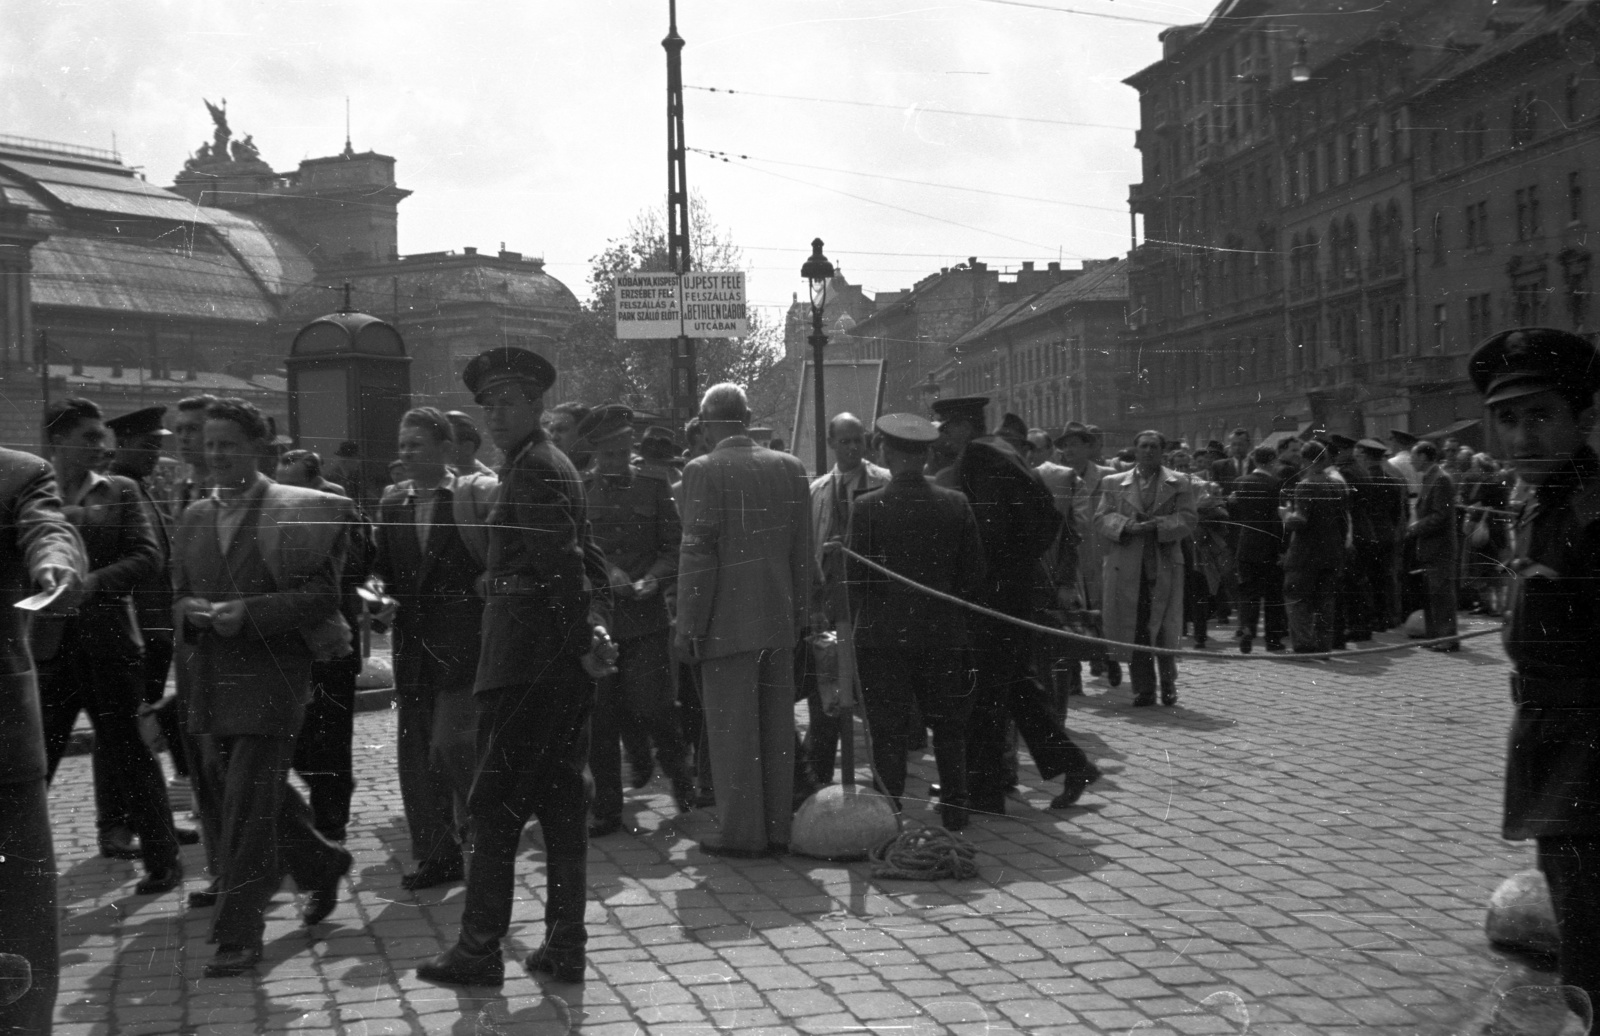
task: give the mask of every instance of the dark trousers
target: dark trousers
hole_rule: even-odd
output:
[[[1284,594],[1294,649],[1298,654],[1329,651],[1335,622],[1336,597],[1340,584],[1340,569],[1334,564],[1318,567],[1296,567],[1285,570]]]
[[[1063,774],[1093,774],[1098,772],[1050,709],[1048,696],[1032,670],[1031,632],[1000,621],[983,617],[971,619],[976,675],[972,709],[967,726],[967,764],[970,802],[974,808],[993,812],[1002,801],[1010,783],[1004,758],[1009,743],[1008,716],[1023,739],[1043,779],[1048,780]]]
[[[620,815],[623,801],[621,764],[623,734],[630,719],[654,746],[657,767],[672,781],[675,795],[688,795],[686,754],[675,711],[668,630],[662,630],[620,642],[616,673],[596,682],[596,699],[592,718],[589,762],[595,785],[593,811],[596,818],[610,820]]]
[[[802,742],[801,762],[808,780],[797,784],[813,783],[822,787],[833,783],[840,732],[839,717],[827,713],[821,701],[814,656],[808,641],[803,637],[795,655],[796,686],[807,702],[807,729]]]
[[[141,659],[86,658],[78,645],[63,645],[61,656],[40,665],[39,686],[49,775],[52,780],[80,711],[88,712],[95,732],[95,752],[104,756],[97,772],[97,787],[101,776],[117,791],[108,794],[97,789],[97,795],[117,817],[125,817],[127,825],[139,836],[142,859],[147,868],[165,866],[177,859],[179,850],[161,768],[140,735],[136,718],[143,682]]]
[[[1457,630],[1457,574],[1453,561],[1426,564],[1422,573],[1426,588],[1424,607],[1427,638],[1456,636]]]
[[[44,779],[0,784],[0,920],[0,955],[15,955],[27,962],[32,981],[27,991],[9,1004],[0,996],[0,1033],[9,1036],[39,1036],[50,1032],[56,1002],[59,970],[57,875]]]
[[[697,788],[704,792],[710,790],[713,784],[708,747],[706,743],[700,667],[698,663],[681,663],[677,664],[677,695],[679,720],[684,744],[693,754],[693,770]]]
[[[280,886],[285,870],[302,890],[324,886],[342,867],[346,854],[320,834],[313,825],[311,809],[286,779],[295,751],[295,739],[255,735],[203,736],[200,747],[206,764],[221,778],[221,827],[216,884],[219,894],[211,940],[222,945],[260,946],[264,929],[264,912]]]
[[[293,766],[307,786],[315,826],[324,837],[341,843],[345,839],[354,787],[352,751],[354,704],[361,659],[353,655],[345,658],[314,662],[311,671],[313,692],[294,751]]]
[[[877,775],[897,806],[904,791],[913,725],[924,723],[931,729],[942,803],[954,806],[967,805],[966,728],[972,702],[962,651],[910,650],[863,645],[859,651],[857,664]]]
[[[1284,576],[1282,566],[1274,561],[1240,561],[1239,566],[1240,586],[1240,628],[1248,638],[1253,638],[1257,630],[1258,617],[1263,620],[1265,640],[1269,646],[1281,645],[1288,633],[1288,622],[1284,599]]]
[[[1210,589],[1208,581],[1204,573],[1189,567],[1185,572],[1185,617],[1190,624],[1191,632],[1197,643],[1208,639],[1208,627],[1216,602],[1216,595]]]
[[[171,631],[145,631],[144,676],[143,699],[146,704],[153,704],[164,697],[174,654]],[[187,716],[183,701],[176,700],[155,714],[168,748],[177,777],[189,778],[191,773],[186,750],[186,740],[182,735],[186,727]]]
[[[1375,545],[1365,557],[1372,589],[1373,611],[1373,629],[1378,630],[1391,629],[1403,623],[1406,617],[1401,608],[1401,560],[1399,542],[1392,536],[1387,536]]]
[[[1146,702],[1155,700],[1158,672],[1161,689],[1176,690],[1177,662],[1175,657],[1166,655],[1157,656],[1150,652],[1132,651],[1129,670],[1133,696],[1136,702]],[[1155,578],[1141,578],[1136,610],[1134,643],[1150,645],[1150,625]]]
[[[1341,572],[1338,592],[1335,598],[1335,610],[1333,642],[1342,647],[1348,639],[1360,640],[1369,638],[1372,631],[1371,606],[1372,590],[1369,565],[1366,560],[1371,546],[1364,546],[1348,551]]]
[[[516,853],[524,826],[530,817],[538,818],[545,843],[546,873],[545,944],[559,948],[581,948],[587,943],[585,926],[588,788],[585,776],[589,737],[588,723],[594,696],[593,683],[574,657],[543,663],[540,682],[501,688],[479,696],[478,763],[469,803],[469,846],[460,944],[475,955],[495,951],[509,930],[516,891],[515,874]]]
[[[1560,939],[1559,961],[1563,984],[1579,988],[1587,994],[1591,1021],[1600,1010],[1600,837],[1542,837],[1537,840],[1539,866],[1547,880]]]
[[[402,802],[411,836],[412,856],[418,863],[448,869],[462,861],[469,795],[476,764],[477,703],[468,684],[447,680],[443,667],[420,666],[421,680],[416,684],[397,688],[398,716],[397,763]]]

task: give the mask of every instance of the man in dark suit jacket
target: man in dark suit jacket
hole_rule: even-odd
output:
[[[0,997],[0,1033],[50,1033],[57,992],[59,962],[56,866],[46,792],[47,765],[36,680],[29,644],[27,613],[12,606],[37,589],[76,585],[82,577],[84,560],[80,539],[61,512],[51,465],[30,454],[0,448],[0,841],[6,860],[0,867],[0,954],[15,955],[28,963],[31,983],[13,997]]]
[[[1328,475],[1329,456],[1323,443],[1315,440],[1305,443],[1301,455],[1305,465],[1290,494],[1291,510],[1285,524],[1290,543],[1284,559],[1285,584],[1284,594],[1296,654],[1318,653],[1330,650],[1335,617],[1336,600],[1349,533],[1344,483]]]
[[[965,680],[965,649],[968,645],[966,610],[910,589],[852,559],[845,567],[856,613],[855,644],[876,772],[898,807],[904,788],[912,718],[917,715],[930,727],[941,792],[939,813],[945,827],[958,831],[967,824],[966,724],[972,698]],[[849,526],[850,549],[926,586],[970,600],[980,589],[984,564],[977,523],[965,498],[958,492],[931,484],[923,474],[928,448],[939,436],[929,421],[913,415],[892,414],[876,422],[891,481],[857,498]]]
[[[397,605],[393,622],[399,732],[397,749],[400,786],[417,868],[402,878],[402,886],[413,890],[462,879],[467,804],[476,758],[477,707],[471,691],[479,660],[484,605],[483,582],[487,546],[483,528],[494,477],[453,473],[448,465],[455,448],[451,421],[434,407],[408,411],[400,422],[398,454],[407,467],[408,480],[394,486],[380,504],[375,570]]]
[[[174,536],[175,628],[187,647],[190,731],[201,736],[202,761],[222,798],[218,816],[207,820],[206,839],[216,847],[217,871],[212,893],[191,895],[191,905],[216,904],[211,934],[219,949],[204,971],[208,977],[234,976],[252,968],[261,956],[265,912],[286,870],[307,896],[301,915],[308,926],[321,922],[336,906],[338,881],[351,867],[351,855],[316,832],[308,805],[286,780],[310,696],[312,661],[349,651],[349,628],[339,613],[339,577],[348,500],[313,490],[279,485],[259,473],[258,463],[269,442],[266,421],[250,403],[224,399],[207,407],[204,435],[212,495],[189,506]]]
[[[103,457],[108,436],[96,403],[69,397],[51,404],[45,415],[46,440],[66,504],[62,511],[83,537],[89,571],[84,582],[85,595],[75,615],[41,617],[33,629],[33,650],[40,664],[40,689],[50,777],[54,774],[80,710],[88,712],[96,730],[96,752],[104,755],[98,774],[120,790],[103,796],[113,821],[124,819],[140,840],[140,853],[146,874],[135,890],[141,895],[170,891],[182,883],[182,867],[162,770],[138,731],[137,717],[143,694],[143,641],[130,592],[161,569],[161,552],[133,481],[117,476],[103,476],[93,470]]]
[[[1427,638],[1453,637],[1456,633],[1457,524],[1454,487],[1450,477],[1440,469],[1438,446],[1429,440],[1421,440],[1412,448],[1412,457],[1422,471],[1422,481],[1416,505],[1416,516],[1407,529],[1407,536],[1414,541],[1416,561],[1423,571],[1426,593],[1424,608]],[[1459,651],[1459,642],[1429,645],[1431,650],[1449,652]]]
[[[1281,561],[1284,547],[1282,522],[1279,511],[1282,482],[1273,472],[1278,452],[1270,446],[1260,446],[1250,453],[1255,468],[1234,481],[1227,508],[1236,528],[1240,594],[1240,651],[1251,653],[1260,613],[1264,605],[1265,644],[1269,652],[1283,652],[1287,623],[1283,592],[1284,576]]]

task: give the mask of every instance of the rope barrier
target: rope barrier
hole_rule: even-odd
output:
[[[887,879],[933,880],[947,879],[968,880],[978,875],[974,847],[963,838],[942,828],[923,826],[915,830],[904,831],[869,851],[872,877]]]
[[[1224,660],[1232,662],[1261,662],[1284,663],[1390,653],[1413,648],[1454,643],[1501,632],[1499,627],[1448,636],[1361,649],[1307,653],[1277,653],[1222,655],[1213,652],[1176,648],[1167,648],[1111,640],[1040,624],[985,607],[916,582],[840,544],[838,549],[855,560],[911,588],[940,600],[963,607],[973,612],[1048,636],[1163,656]]]

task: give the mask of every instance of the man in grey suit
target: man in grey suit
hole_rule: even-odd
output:
[[[793,804],[794,685],[792,653],[806,618],[811,565],[809,485],[804,467],[797,458],[760,447],[745,433],[750,414],[744,390],[726,382],[709,388],[698,413],[712,451],[685,466],[676,636],[680,655],[701,662],[705,716],[721,824],[721,841],[702,847],[716,855],[751,857],[787,850]]]

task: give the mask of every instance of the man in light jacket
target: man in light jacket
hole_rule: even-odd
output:
[[[760,447],[745,433],[750,414],[744,390],[726,382],[709,388],[701,401],[700,418],[712,451],[686,464],[683,485],[683,524],[676,633],[680,655],[700,661],[705,718],[721,825],[720,841],[702,847],[717,855],[752,857],[787,850],[793,806],[793,653],[806,616],[812,565],[809,492],[804,466],[796,458]]]
[[[1104,565],[1104,632],[1109,640],[1168,648],[1177,648],[1183,620],[1184,576],[1182,541],[1192,535],[1198,521],[1195,493],[1188,477],[1161,465],[1164,437],[1156,431],[1143,431],[1134,440],[1135,468],[1102,479],[1103,497],[1096,513],[1096,532],[1108,542]],[[1130,669],[1135,707],[1156,704],[1156,659],[1150,652],[1131,651]],[[1161,703],[1169,706],[1176,703],[1177,659],[1163,655],[1159,661]]]

